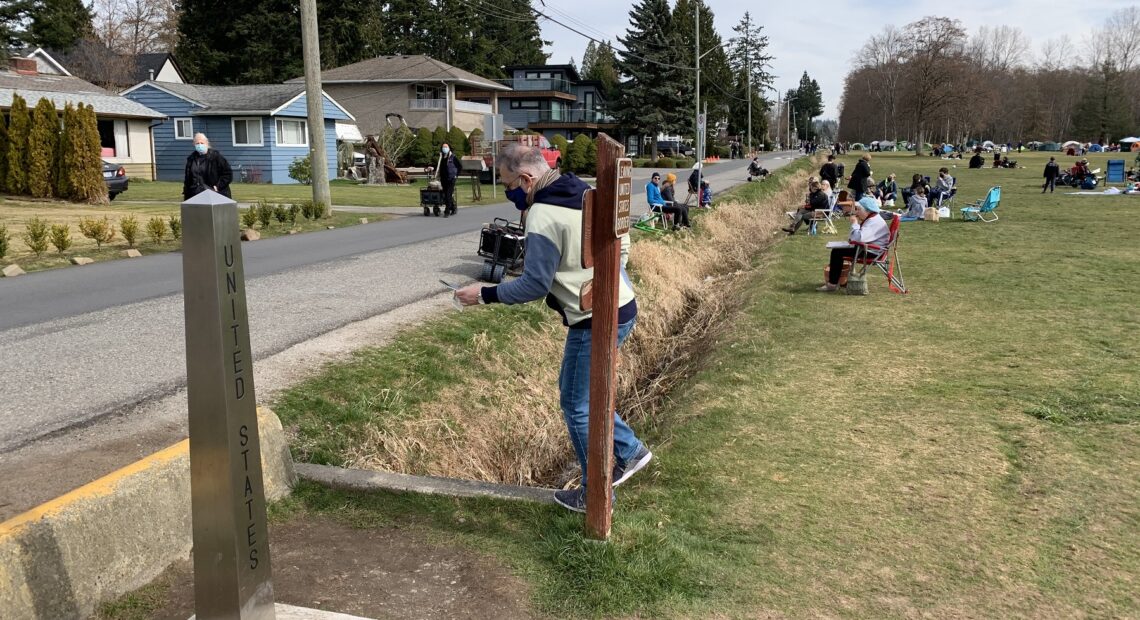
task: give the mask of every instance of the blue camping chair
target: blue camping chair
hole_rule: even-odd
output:
[[[995,186],[990,189],[984,200],[978,200],[972,205],[960,209],[963,220],[968,221],[976,221],[991,222],[999,220],[995,209],[999,206],[1001,195],[1001,186]]]

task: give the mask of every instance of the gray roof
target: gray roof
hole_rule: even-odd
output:
[[[509,91],[508,87],[424,55],[405,55],[401,56],[383,56],[332,69],[322,71],[322,83],[353,82],[404,82],[439,81],[452,82],[490,90]],[[286,81],[290,83],[304,82],[303,76]]]
[[[6,72],[0,72],[0,108],[10,108],[15,94],[22,96],[32,108],[42,98],[47,98],[53,102],[57,109],[62,109],[67,102],[75,104],[81,103],[93,106],[97,115],[156,119],[165,118],[165,115],[129,99],[109,92],[81,79],[69,76],[43,75],[29,76]]]
[[[145,83],[170,92],[189,100],[204,105],[207,109],[195,112],[199,114],[222,115],[233,113],[261,113],[268,114],[299,95],[305,92],[304,84],[273,84],[222,86],[213,86],[147,81]]]

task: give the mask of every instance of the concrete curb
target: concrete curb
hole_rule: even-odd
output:
[[[189,440],[185,440],[0,524],[0,615],[5,619],[62,619],[90,617],[100,601],[111,599],[149,583],[173,562],[188,556],[192,548],[189,458]],[[280,422],[270,410],[258,408],[258,414],[267,500],[287,496],[295,479],[285,437]]]
[[[357,491],[374,491],[381,490],[469,498],[480,497],[548,504],[554,504],[554,489],[516,486],[438,477],[408,475],[395,473],[343,468],[321,465],[298,463],[294,465],[298,477],[334,488]]]

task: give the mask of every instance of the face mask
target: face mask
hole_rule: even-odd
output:
[[[445,147],[445,148],[442,149],[442,153],[445,155],[449,154],[450,153],[450,149]]]
[[[524,211],[528,208],[527,199],[527,191],[520,186],[509,190],[504,194],[515,206],[517,210]]]
[[[195,151],[202,155],[206,154],[208,149],[208,145],[201,143],[194,145]]]

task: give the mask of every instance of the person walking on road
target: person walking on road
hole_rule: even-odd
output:
[[[1054,192],[1056,179],[1059,175],[1060,171],[1059,165],[1055,162],[1055,157],[1050,157],[1050,161],[1046,164],[1043,175],[1045,180],[1042,191],[1043,195],[1047,189],[1050,193]]]
[[[227,197],[231,197],[230,185],[233,177],[232,170],[227,160],[217,150],[210,148],[209,141],[206,135],[202,133],[196,133],[193,138],[193,145],[194,151],[187,158],[184,177],[183,199],[187,200],[208,189],[212,190]]]
[[[469,285],[456,291],[454,296],[464,305],[501,303],[520,304],[545,298],[547,305],[559,313],[568,329],[559,379],[560,404],[571,442],[582,471],[582,487],[556,491],[555,502],[573,511],[585,513],[587,480],[587,449],[591,352],[591,311],[583,308],[582,287],[593,278],[593,270],[581,268],[582,206],[589,186],[571,173],[562,174],[556,169],[551,169],[537,148],[512,144],[499,158],[499,177],[506,189],[505,195],[520,211],[527,210],[525,267],[521,278],[496,286]],[[653,455],[615,411],[613,437],[613,485],[617,486],[648,464]],[[631,242],[628,235],[622,236],[617,341],[619,347],[628,337],[636,323],[637,305],[631,281],[624,270]]]
[[[444,218],[457,213],[457,206],[455,196],[456,183],[461,169],[457,156],[452,152],[448,143],[444,143],[441,148],[440,179],[444,195],[445,207]]]

